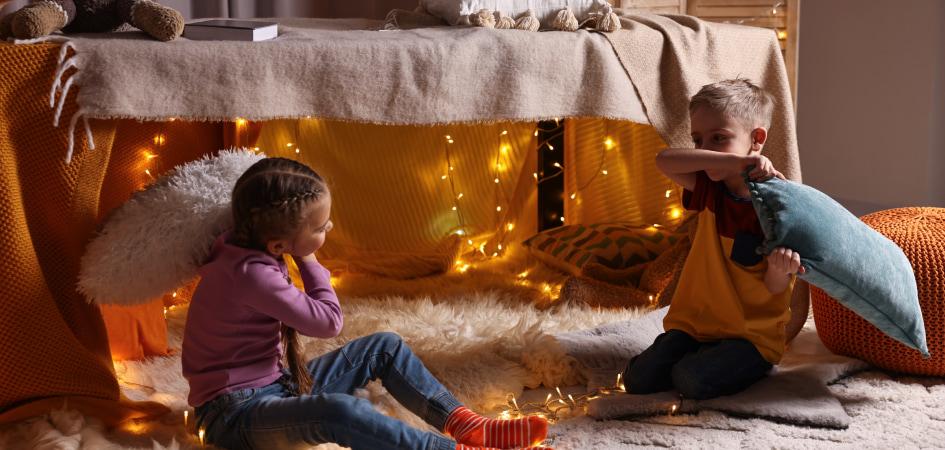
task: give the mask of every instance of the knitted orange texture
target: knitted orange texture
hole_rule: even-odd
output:
[[[818,334],[826,347],[835,353],[859,358],[883,369],[910,374],[940,376],[945,375],[945,208],[915,207],[881,211],[861,217],[863,221],[899,245],[912,264],[915,274],[931,359],[923,359],[919,352],[910,349],[888,337],[872,325],[838,303],[816,287],[810,287],[814,318]]]

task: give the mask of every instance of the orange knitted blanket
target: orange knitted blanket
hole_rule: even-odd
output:
[[[52,44],[20,45],[0,43],[0,150],[0,240],[5,247],[0,266],[0,343],[0,424],[41,414],[67,403],[69,407],[112,424],[131,418],[163,415],[168,408],[156,403],[132,402],[122,397],[114,372],[105,327],[98,306],[89,304],[75,289],[80,257],[103,212],[101,202],[115,206],[130,194],[129,189],[106,196],[102,182],[129,172],[115,169],[116,164],[128,167],[130,152],[113,152],[113,145],[126,150],[142,137],[116,138],[116,129],[131,129],[131,121],[94,121],[92,127],[96,149],[80,148],[71,164],[65,165],[63,156],[67,142],[67,127],[52,127],[53,112],[47,101],[60,47]],[[196,127],[217,127],[217,141],[209,140],[196,148],[221,148],[219,124],[201,124]],[[63,113],[72,114],[76,108],[73,92]],[[184,152],[175,157],[185,160],[198,156]],[[129,176],[124,176],[125,186],[136,181]],[[76,139],[77,144],[85,146],[85,139]],[[149,130],[139,127],[139,134]]]

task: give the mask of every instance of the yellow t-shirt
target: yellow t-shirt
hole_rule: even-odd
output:
[[[714,182],[703,172],[699,172],[694,191],[684,191],[683,202],[687,209],[699,211],[696,233],[664,323],[664,330],[676,329],[686,332],[699,341],[710,341],[729,338],[742,338],[751,341],[765,359],[774,364],[780,360],[785,348],[784,327],[790,316],[790,300],[794,281],[793,276],[788,290],[773,296],[763,283],[767,265],[765,258],[754,251],[763,242],[763,233],[750,200],[739,198],[730,193],[722,182]]]

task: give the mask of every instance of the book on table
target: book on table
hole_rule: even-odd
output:
[[[278,34],[278,24],[271,22],[244,20],[220,19],[213,19],[186,24],[183,34],[184,38],[195,40],[229,40],[260,41],[275,38]]]

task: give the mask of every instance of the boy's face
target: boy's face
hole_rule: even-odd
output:
[[[734,154],[742,156],[747,155],[757,147],[757,152],[761,149],[753,140],[753,130],[749,130],[740,122],[719,112],[706,107],[699,107],[690,114],[691,128],[691,135],[695,148]]]

